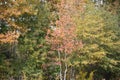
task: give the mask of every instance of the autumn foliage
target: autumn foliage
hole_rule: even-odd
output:
[[[120,1],[118,0],[0,0],[0,80],[119,80],[120,78],[120,38]]]
[[[67,56],[69,56],[74,52],[78,50],[83,46],[82,41],[77,39],[76,28],[76,24],[75,24],[73,19],[72,18],[73,16],[70,11],[74,9],[72,8],[75,6],[71,5],[74,3],[67,1],[69,0],[61,0],[61,1],[58,5],[58,10],[59,10],[58,12],[59,16],[59,20],[57,20],[55,24],[57,25],[50,30],[48,30],[46,38],[47,42],[51,45],[51,49],[58,52],[58,57],[59,61],[55,63],[59,65],[60,65],[60,80],[66,80],[66,78],[68,70],[69,65],[68,64],[69,60],[68,59],[70,57]],[[73,0],[71,1],[75,2]],[[68,62],[66,61],[68,60]]]
[[[17,18],[21,15],[25,13],[33,14],[33,12],[31,6],[29,6],[28,2],[25,0],[0,0],[0,20],[4,20],[9,26],[12,30],[13,31],[9,30],[7,30],[9,31],[3,34],[4,33],[0,33],[0,43],[10,43],[14,41],[15,40],[16,41],[19,36],[18,33],[15,32],[18,30],[23,30],[23,27],[21,25],[17,24],[16,20],[14,19]]]
[[[8,42],[11,43],[16,42],[20,34],[15,32],[8,32],[5,34],[0,34],[0,42],[4,43]]]
[[[64,2],[68,0],[61,0],[61,2],[62,3],[58,4],[59,14],[58,12],[59,16],[59,20],[57,20],[55,24],[57,25],[51,29],[53,30],[48,30],[47,37],[46,35],[46,40],[52,45],[51,48],[51,49],[56,50],[61,52],[70,53],[71,53],[77,49],[79,48],[77,47],[82,47],[82,42],[79,40],[77,40],[76,27],[76,25],[73,20],[72,17],[71,13],[69,13],[70,11],[69,12],[68,8],[71,9],[72,7],[70,4],[73,2],[67,3]]]

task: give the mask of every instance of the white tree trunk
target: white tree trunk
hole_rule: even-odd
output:
[[[64,80],[66,80],[66,75],[68,68],[67,70],[68,67],[66,61],[65,63],[65,67],[64,76]],[[65,54],[65,61],[66,59],[66,52]]]
[[[62,66],[60,62],[59,66],[60,68],[60,74],[59,72],[60,80],[63,80],[62,75]],[[61,57],[60,52],[58,50],[59,61],[61,62]]]

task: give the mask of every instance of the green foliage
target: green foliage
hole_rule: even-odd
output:
[[[1,57],[0,64],[1,68],[0,69],[5,69],[6,73],[7,75],[6,75],[7,79],[8,79],[8,77],[15,77],[16,79],[22,75],[24,76],[22,77],[26,77],[26,79],[33,80],[35,76],[35,78],[36,80],[41,78],[42,79],[43,70],[42,69],[42,64],[46,62],[47,46],[45,44],[45,38],[47,29],[49,28],[50,20],[51,17],[50,16],[51,13],[49,9],[49,4],[47,3],[35,1],[34,0],[31,4],[31,0],[27,1],[36,12],[35,13],[37,14],[31,14],[25,13],[16,17],[17,16],[13,16],[15,20],[17,25],[23,26],[23,29],[21,31],[17,30],[21,35],[20,36],[18,40],[18,43],[15,43],[15,45],[11,44],[12,46],[11,45],[10,49],[7,47],[4,49],[1,48],[5,46],[0,47],[0,51],[2,51],[5,53],[0,52]],[[10,55],[10,61],[8,61],[9,59],[6,59],[6,55],[3,54],[5,54]],[[16,45],[16,47],[14,49],[15,53],[14,53],[10,50]],[[10,68],[9,66],[8,63],[10,63]],[[7,50],[9,51],[5,51],[5,49]],[[7,52],[11,51],[10,53]],[[0,71],[0,72],[4,73],[1,71]],[[3,27],[2,30],[3,32]],[[7,73],[8,73],[9,71],[9,74],[8,74]],[[5,45],[4,43],[3,45]],[[6,60],[6,64],[5,62]],[[3,22],[2,23],[3,25]],[[6,65],[3,65],[4,64]]]
[[[89,77],[87,72],[82,72],[82,70],[78,76],[77,75],[77,80],[93,80],[94,72],[93,70],[89,75]]]
[[[27,29],[29,30],[24,34],[20,36],[19,41],[19,46],[18,44],[19,51],[18,51],[20,59],[21,59],[21,62],[24,62],[22,71],[24,72],[28,80],[29,79],[33,79],[33,78],[37,80],[41,76],[43,75],[43,71],[42,66],[46,61],[47,51],[48,53],[47,48],[48,48],[45,42],[45,40],[46,32],[50,25],[50,14],[51,14],[49,10],[48,4],[46,3],[39,3],[36,7],[37,11],[38,9],[37,15],[30,16],[34,20],[30,21],[27,21],[28,23],[31,22],[31,23],[27,25],[29,25]],[[25,17],[29,15],[23,15],[24,18],[27,18]],[[24,23],[25,23],[25,21],[21,22]],[[31,24],[33,25],[30,25]]]
[[[118,62],[119,61],[112,56],[109,55],[115,55],[117,52],[119,55],[119,34],[120,28],[118,26],[118,19],[117,15],[115,15],[107,11],[103,8],[99,8],[94,6],[94,4],[87,4],[85,10],[83,14],[78,14],[82,16],[80,17],[76,17],[75,20],[78,26],[78,32],[77,30],[78,36],[82,40],[84,44],[84,48],[83,46],[82,53],[86,54],[85,55],[86,59],[83,59],[82,64],[89,64],[96,65],[100,66],[107,71],[108,70],[113,71],[115,67],[117,67]]]

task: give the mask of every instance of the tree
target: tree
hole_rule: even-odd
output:
[[[21,66],[16,66],[16,64],[18,65],[20,63],[18,58],[18,54],[17,50],[18,50],[17,46],[18,44],[18,40],[19,36],[25,34],[25,33],[28,29],[28,23],[31,21],[27,18],[28,17],[31,18],[32,15],[35,15],[36,11],[32,9],[35,7],[32,4],[30,7],[30,0],[29,1],[23,0],[0,0],[0,15],[1,13],[0,18],[0,54],[1,58],[0,63],[0,74],[1,72],[0,78],[2,79],[9,79],[9,77],[14,76],[15,78],[18,72],[21,68]],[[28,22],[27,24],[25,23],[27,20]],[[4,78],[1,78],[2,76],[2,74]],[[22,22],[23,20],[25,22],[24,23]],[[24,16],[28,16],[27,17],[26,17]]]
[[[84,58],[82,62],[82,64],[87,65],[85,64],[89,65],[88,70],[88,71],[95,70],[95,67],[99,74],[100,73],[105,75],[103,75],[106,79],[108,78],[107,75],[113,74],[112,71],[114,71],[115,67],[118,68],[117,63],[118,65],[119,60],[116,59],[112,57],[110,57],[110,55],[115,54],[119,54],[119,49],[118,51],[119,43],[119,30],[118,23],[117,19],[118,20],[117,16],[108,11],[107,11],[102,7],[95,7],[94,4],[88,3],[90,4],[86,4],[85,9],[83,14],[79,14],[80,16],[81,17],[76,16],[75,20],[78,27],[78,35],[80,39],[82,39],[84,45],[81,52],[87,54],[83,56]],[[85,59],[86,56],[86,61]]]
[[[40,79],[41,80],[46,78],[47,77],[42,76],[46,73],[43,66],[44,64],[48,64],[47,57],[46,59],[47,55],[47,51],[48,47],[45,42],[45,37],[47,33],[47,29],[49,29],[51,19],[53,19],[50,16],[52,12],[50,12],[50,3],[46,2],[39,1],[41,2],[37,2],[37,4],[35,8],[37,10],[37,14],[35,15],[26,15],[22,16],[25,18],[28,17],[28,18],[32,17],[32,21],[28,21],[28,25],[29,25],[27,29],[29,30],[25,33],[26,34],[20,36],[18,40],[19,41],[18,46],[18,51],[19,55],[18,56],[20,59],[20,64],[22,64],[20,72],[23,72],[27,79],[32,79],[36,80]],[[23,23],[26,21],[24,20],[22,23]],[[24,65],[23,63],[24,61]]]
[[[60,2],[60,6],[59,4],[58,7],[59,13],[58,11],[59,16],[59,20],[56,21],[56,27],[53,27],[52,30],[48,30],[48,33],[46,37],[47,42],[51,45],[51,50],[56,51],[57,51],[58,57],[57,56],[56,61],[57,59],[56,64],[59,65],[60,72],[59,73],[59,79],[62,80],[66,80],[67,78],[67,74],[70,78],[70,74],[71,76],[72,74],[74,75],[74,73],[73,71],[71,74],[68,73],[70,65],[69,63],[71,63],[70,60],[70,59],[73,54],[77,54],[75,53],[74,52],[78,50],[82,47],[82,43],[81,41],[77,39],[76,28],[76,26],[73,21],[71,16],[72,16],[68,9],[71,9],[72,11],[72,2],[69,2],[66,0],[65,1],[63,0]],[[73,75],[73,77],[71,78],[75,78]],[[74,0],[70,0],[72,1]]]
[[[0,29],[1,33],[0,31],[0,43],[11,43],[15,41],[16,41],[19,36],[20,33],[17,31],[22,31],[26,29],[24,28],[23,30],[23,27],[21,25],[17,24],[17,22],[16,18],[17,18],[21,15],[25,13],[33,14],[35,13],[32,9],[34,8],[31,8],[26,0],[14,0],[16,1],[12,0],[0,0],[0,13],[1,11],[0,15],[1,13],[0,18],[0,25],[1,23]]]

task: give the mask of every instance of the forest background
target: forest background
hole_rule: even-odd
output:
[[[120,0],[0,0],[0,80],[12,80],[10,79],[19,80],[103,80],[101,79],[110,80],[120,80]]]

